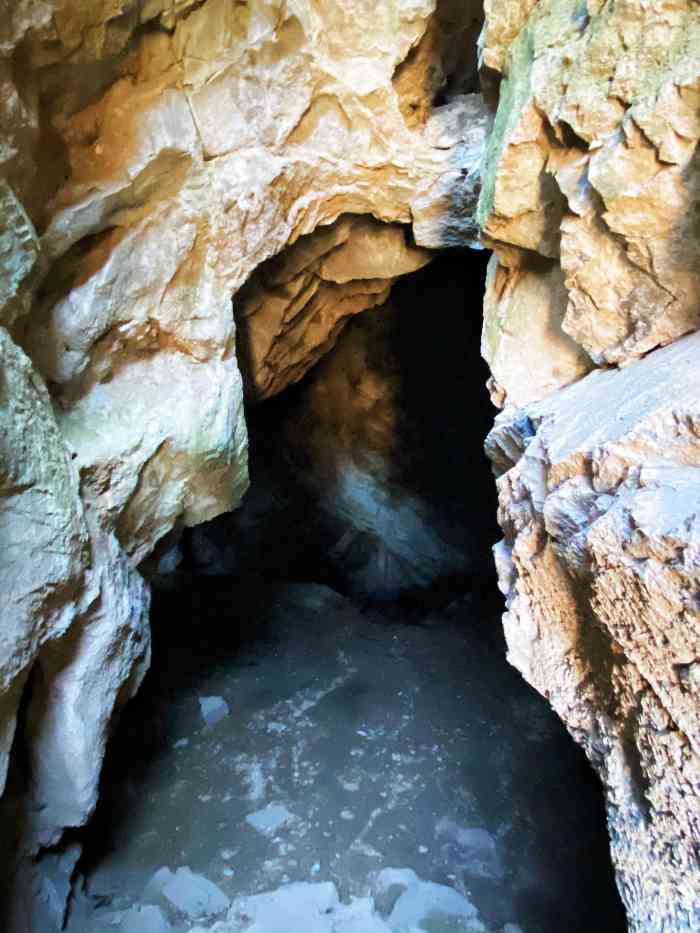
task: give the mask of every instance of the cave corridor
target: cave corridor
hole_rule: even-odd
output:
[[[493,419],[479,347],[486,253],[454,251],[397,282],[387,303],[353,318],[329,353],[298,383],[271,400],[247,404],[251,446],[251,488],[238,512],[186,533],[153,570],[153,662],[142,689],[125,708],[108,748],[97,813],[76,837],[82,843],[66,930],[71,931],[162,930],[150,905],[163,905],[163,867],[187,869],[217,889],[179,892],[169,904],[173,931],[200,930],[222,914],[217,897],[242,898],[240,930],[461,931],[504,933],[613,933],[627,929],[611,868],[602,795],[596,777],[554,712],[506,661],[491,549],[497,537],[494,483],[481,445]],[[279,890],[296,893],[297,900],[260,905],[244,897]],[[326,883],[333,882],[342,903],[337,907]]]

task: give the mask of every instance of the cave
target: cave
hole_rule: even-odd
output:
[[[335,343],[301,378],[270,398],[247,400],[251,486],[238,510],[167,541],[153,564],[152,662],[139,693],[123,710],[108,748],[96,814],[81,833],[66,930],[109,930],[116,917],[155,923],[148,912],[167,904],[171,921],[211,923],[230,900],[264,929],[305,930],[323,899],[330,929],[554,931],[625,930],[626,923],[612,873],[602,800],[590,767],[546,702],[507,664],[498,620],[502,607],[490,551],[498,536],[493,478],[481,444],[493,418],[480,351],[481,299],[488,255],[455,249],[397,280],[386,301],[345,321]],[[162,890],[157,880],[168,867],[184,866],[212,891]],[[341,903],[323,890],[330,881]],[[427,333],[426,316],[440,324]]]
[[[0,928],[8,933],[591,933],[692,933],[700,928],[700,187],[700,20],[696,3],[542,0],[10,0],[0,25],[0,823],[7,852],[0,877]]]

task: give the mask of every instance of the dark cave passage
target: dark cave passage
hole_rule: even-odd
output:
[[[153,661],[142,690],[125,709],[108,750],[97,814],[82,836],[84,852],[67,930],[112,931],[141,903],[163,905],[162,891],[148,881],[160,869],[186,867],[215,883],[228,899],[269,891],[289,884],[333,882],[342,900],[373,897],[372,920],[317,929],[359,933],[410,930],[396,919],[402,883],[417,905],[412,929],[501,933],[615,933],[627,928],[612,873],[601,790],[582,754],[546,702],[507,664],[500,622],[503,601],[496,589],[490,549],[497,538],[495,490],[481,443],[493,419],[479,347],[485,254],[453,253],[398,281],[387,304],[359,315],[348,324],[335,347],[299,383],[273,399],[249,406],[252,486],[241,509],[183,536],[178,572],[157,581],[152,614]],[[168,915],[175,933],[194,930],[194,917],[181,910]],[[276,930],[307,931],[281,915]],[[401,869],[393,885],[381,887],[386,869]],[[206,928],[220,915],[213,909],[202,921]]]
[[[445,253],[422,270],[399,279],[388,302],[352,318],[335,346],[302,380],[271,400],[248,404],[251,487],[241,510],[195,529],[183,542],[186,569],[192,572],[250,579],[251,575],[274,581],[282,579],[321,581],[362,602],[425,601],[494,585],[491,548],[498,538],[496,491],[482,443],[495,415],[484,386],[489,372],[479,353],[482,293],[488,254],[465,250]]]

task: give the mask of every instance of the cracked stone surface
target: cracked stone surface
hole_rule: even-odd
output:
[[[695,4],[609,3],[548,0],[538,3],[507,2],[486,4],[486,23],[482,39],[482,67],[502,76],[497,117],[485,157],[485,174],[478,214],[486,240],[494,249],[494,280],[487,301],[485,355],[494,370],[500,400],[523,405],[577,379],[594,365],[626,363],[697,328],[700,305],[697,144],[700,133],[700,18]],[[529,386],[517,358],[507,363],[508,342],[533,343],[520,322],[527,314],[536,322],[538,363]],[[540,382],[539,373],[547,365],[550,378]]]
[[[613,857],[633,930],[695,930],[700,919],[698,859],[700,748],[697,660],[700,655],[700,612],[698,606],[700,527],[698,518],[700,395],[700,336],[696,333],[621,370],[592,374],[567,390],[522,410],[508,409],[500,415],[486,444],[499,477],[499,517],[506,536],[496,550],[500,581],[508,606],[504,621],[510,660],[550,701],[601,774],[606,788]]]
[[[240,352],[252,396],[271,396],[303,376],[329,348],[352,315],[382,301],[395,278],[446,246],[492,247],[482,343],[493,401],[507,409],[489,444],[498,470],[505,544],[498,552],[511,657],[568,723],[607,782],[615,861],[632,928],[695,929],[698,918],[697,609],[695,604],[697,459],[695,345],[686,341],[700,321],[699,151],[700,125],[700,14],[694,0],[487,0],[483,3],[424,0],[248,0],[12,0],[0,15],[0,310],[3,361],[0,580],[5,611],[0,649],[0,773],[3,779],[12,742],[34,770],[26,795],[28,836],[12,848],[35,851],[88,818],[96,803],[100,766],[115,712],[138,687],[149,659],[148,588],[138,569],[181,531],[236,507],[249,484]],[[619,435],[609,395],[636,402],[633,438]],[[586,422],[561,483],[549,456]],[[287,246],[306,259],[277,280],[261,281]],[[15,737],[16,714],[29,682],[26,721]],[[8,810],[21,808],[13,788]]]
[[[61,0],[23,0],[4,9],[0,31],[0,318],[48,390],[57,431],[50,456],[71,466],[44,491],[49,507],[77,477],[79,495],[45,544],[44,573],[57,607],[32,606],[19,650],[9,635],[0,662],[3,671],[2,772],[14,732],[15,714],[30,666],[38,664],[43,677],[23,736],[36,766],[30,837],[21,848],[54,842],[64,827],[85,821],[94,807],[103,749],[113,712],[136,687],[148,659],[147,588],[137,569],[164,537],[235,507],[248,486],[246,430],[233,308],[239,290],[263,262],[345,215],[373,216],[320,269],[330,299],[310,306],[303,327],[273,334],[271,391],[279,391],[332,344],[346,318],[336,310],[340,292],[386,292],[395,276],[428,260],[430,248],[477,242],[476,210],[482,149],[493,118],[476,91],[476,50],[471,48],[448,101],[434,109],[431,100],[458,50],[447,35],[474,36],[481,22],[480,4],[447,4],[433,23],[433,1],[338,4],[164,0],[112,0],[87,4]],[[12,601],[21,601],[23,583],[4,547],[2,577]],[[80,586],[80,558],[71,554],[81,533],[91,569]],[[37,654],[42,640],[62,634],[74,617],[77,621],[45,656]],[[3,473],[13,474],[20,449],[3,451]],[[367,266],[368,226],[383,243]],[[254,339],[279,326],[274,317],[256,321]],[[89,529],[73,530],[82,509],[90,513]],[[90,703],[77,712],[81,691],[89,691]],[[68,739],[74,756],[63,759],[61,748]],[[28,445],[26,458],[42,460]],[[295,365],[284,359],[294,349]]]

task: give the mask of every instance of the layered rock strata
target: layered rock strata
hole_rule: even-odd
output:
[[[496,552],[500,581],[509,609],[503,619],[511,663],[550,701],[601,774],[606,788],[612,853],[632,929],[696,929],[699,917],[700,868],[696,851],[700,826],[700,615],[697,596],[700,585],[700,385],[697,374],[700,334],[685,338],[620,371],[599,372],[526,409],[508,409],[499,416],[486,444],[499,476],[499,519],[506,535]]]
[[[698,523],[700,382],[700,344],[695,336],[700,312],[697,143],[700,136],[700,15],[693,4],[543,2],[487,4],[481,57],[485,80],[499,91],[499,108],[488,147],[479,213],[485,239],[494,249],[487,283],[482,350],[492,369],[492,397],[505,408],[487,442],[498,478],[503,543],[497,549],[497,564],[508,607],[504,620],[511,662],[552,702],[601,775],[606,791],[613,858],[632,930],[696,930],[700,924],[700,778],[697,737],[700,620],[696,600],[700,560]]]

